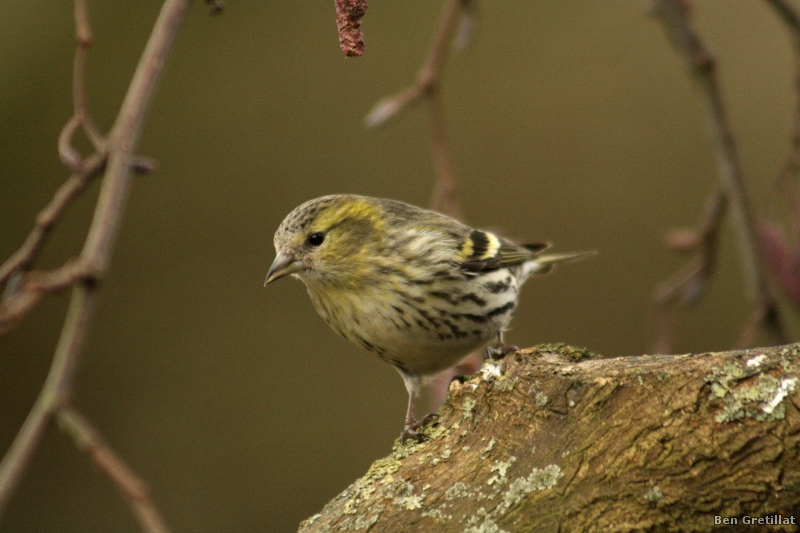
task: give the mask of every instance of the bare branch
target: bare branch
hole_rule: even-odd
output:
[[[759,243],[764,264],[771,270],[778,285],[794,306],[795,310],[800,310],[800,247],[798,243],[800,224],[800,206],[797,179],[800,174],[800,11],[786,0],[768,0],[789,29],[795,45],[795,83],[796,99],[791,140],[791,150],[787,162],[775,181],[775,186],[767,202],[767,214],[778,198],[788,203],[790,223],[794,232],[792,244],[784,238],[781,224],[766,218],[759,223],[758,230]]]
[[[462,218],[456,195],[456,182],[447,142],[445,117],[439,89],[441,77],[447,54],[454,37],[460,17],[469,16],[468,22],[472,22],[471,0],[447,0],[431,47],[427,58],[417,77],[416,83],[396,95],[381,99],[372,109],[365,119],[365,125],[369,128],[381,125],[424,97],[429,103],[431,145],[437,179],[431,202],[432,208],[458,219]],[[459,33],[459,40],[463,46],[469,40],[472,29],[469,24],[463,25]]]
[[[70,260],[60,267],[50,271],[34,271],[27,273],[21,273],[11,290],[7,290],[3,300],[0,304],[0,337],[6,334],[14,324],[20,322],[36,305],[44,294],[61,291],[72,286],[80,280],[90,284],[94,283],[93,273],[86,270],[79,261]]]
[[[111,255],[111,246],[116,238],[130,181],[132,163],[137,160],[134,150],[141,132],[141,124],[157,80],[163,68],[168,51],[190,4],[190,0],[166,0],[138,65],[115,122],[108,135],[109,156],[94,215],[81,256],[88,269],[102,274],[107,270]]]
[[[77,47],[75,57],[73,73],[73,97],[74,117],[78,117],[89,140],[98,152],[103,152],[104,138],[94,124],[89,115],[86,103],[85,83],[86,67],[89,49],[94,41],[89,21],[88,7],[85,0],[75,0],[74,7],[74,14],[76,30],[76,43]]]
[[[710,138],[716,156],[720,185],[727,197],[738,236],[740,252],[748,297],[755,302],[764,290],[764,283],[760,269],[752,211],[744,187],[741,169],[733,135],[729,126],[715,71],[716,67],[714,59],[690,24],[690,8],[687,0],[657,0],[654,12],[660,19],[668,35],[675,46],[683,55],[703,98]]]
[[[777,12],[780,15],[796,36],[800,36],[800,11],[786,0],[766,0]]]
[[[73,71],[73,114],[63,128],[58,140],[58,150],[61,161],[73,171],[73,175],[58,189],[54,197],[48,205],[37,217],[35,227],[21,248],[0,266],[0,284],[4,284],[15,271],[27,268],[35,258],[48,232],[69,204],[104,167],[106,159],[104,147],[105,141],[91,120],[87,110],[85,91],[85,75],[88,52],[93,40],[86,0],[75,0],[74,9],[76,48]],[[81,126],[97,152],[84,159],[72,145],[72,140],[77,130]]]
[[[47,235],[66,208],[85,188],[94,176],[103,170],[105,163],[105,156],[94,154],[85,160],[81,172],[72,174],[68,180],[59,187],[51,201],[36,217],[35,226],[22,246],[0,266],[0,284],[6,283],[14,272],[27,269],[36,257]]]
[[[83,123],[83,117],[76,114],[71,117],[64,126],[59,136],[57,145],[60,159],[62,163],[74,172],[81,172],[83,161],[81,154],[72,146],[72,139],[76,131]]]
[[[711,142],[716,157],[720,189],[730,210],[739,244],[739,250],[745,281],[746,296],[760,306],[770,309],[774,308],[774,300],[764,277],[763,265],[759,252],[756,224],[745,188],[734,138],[728,122],[716,74],[715,60],[691,24],[690,15],[691,6],[687,0],[656,0],[651,13],[659,18],[668,36],[678,52],[682,54],[700,92],[706,112],[706,121]],[[712,239],[708,239],[694,274],[680,276],[662,286],[658,293],[657,300],[661,308],[658,313],[665,313],[664,307],[670,300],[671,296],[680,292],[686,295],[693,290],[702,291],[705,281],[710,274],[709,262],[710,247],[716,247],[716,229]],[[665,343],[668,336],[661,327],[659,344],[661,349],[668,348]],[[779,322],[776,318],[774,330],[782,341],[785,337]],[[690,302],[695,300],[699,294],[691,297]],[[763,315],[775,317],[774,312]],[[714,223],[719,224],[719,218]]]
[[[57,411],[56,416],[59,427],[73,439],[77,448],[87,454],[97,467],[111,479],[118,487],[137,518],[143,530],[149,533],[166,533],[170,531],[159,512],[150,499],[149,490],[146,483],[112,450],[86,418],[71,407],[63,407]]]
[[[190,0],[165,0],[107,141],[108,158],[95,212],[83,250],[76,262],[72,297],[48,376],[35,404],[0,465],[0,514],[16,487],[55,411],[68,404],[72,393],[77,357],[83,347],[96,297],[96,282],[107,270],[127,194],[133,165],[137,160],[134,152],[141,130],[142,122],[156,82],[162,72],[167,54],[190,5]],[[67,266],[28,285],[28,292],[35,293],[60,288],[71,279]],[[20,265],[29,263],[41,242],[41,236],[33,237],[35,231],[23,247],[24,252],[2,271],[10,276]],[[64,190],[65,198],[56,197],[51,203],[53,211],[46,214],[55,218],[81,187]],[[81,0],[76,0],[76,17],[79,28],[85,23],[85,6]],[[97,171],[103,165],[97,162]],[[31,274],[30,280],[38,279]]]
[[[463,215],[457,197],[457,186],[447,140],[445,112],[442,100],[439,91],[430,92],[428,99],[431,145],[437,179],[432,195],[431,208],[436,211],[446,214],[456,219],[463,220]]]
[[[469,0],[447,0],[431,48],[424,64],[417,77],[415,84],[395,95],[381,99],[373,108],[365,119],[365,125],[369,128],[381,125],[415,103],[421,98],[437,91],[449,46],[453,39],[453,35],[457,25],[458,18],[465,6],[470,4]]]
[[[50,424],[53,411],[68,401],[72,393],[74,372],[77,364],[77,355],[82,348],[88,329],[89,319],[95,303],[96,291],[90,289],[87,285],[81,284],[73,287],[73,294],[56,350],[46,381],[33,407],[7,453],[0,464],[0,516],[19,482],[37,447],[44,432]]]
[[[687,232],[674,232],[667,236],[669,247],[683,251],[697,251],[697,256],[682,269],[656,287],[654,298],[656,305],[654,320],[654,344],[653,349],[655,353],[667,353],[671,351],[673,332],[672,334],[671,313],[674,305],[680,302],[687,304],[696,302],[702,294],[715,269],[718,247],[719,230],[727,207],[726,195],[720,189],[712,194],[696,230]]]
[[[736,531],[736,526],[715,528],[714,517],[763,516],[794,516],[800,503],[800,454],[800,410],[800,344],[742,351],[696,354],[599,358],[577,348],[549,345],[522,350],[507,357],[501,366],[487,361],[483,371],[464,383],[454,381],[437,420],[421,429],[428,438],[424,442],[397,443],[391,455],[373,462],[369,470],[300,526],[301,533],[355,530],[387,533],[417,531],[453,532]]]

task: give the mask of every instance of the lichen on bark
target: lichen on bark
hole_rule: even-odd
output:
[[[489,362],[476,377],[452,384],[438,421],[425,427],[426,441],[396,444],[391,455],[374,463],[368,472],[299,527],[302,533],[345,531],[427,531],[483,533],[569,531],[713,531],[715,516],[761,516],[778,513],[800,517],[800,386],[800,345],[731,352],[599,359],[589,352],[561,345],[545,345],[509,355],[502,364]]]

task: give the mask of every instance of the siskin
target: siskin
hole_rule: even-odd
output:
[[[447,216],[393,200],[350,195],[332,195],[311,200],[294,209],[282,222],[273,239],[277,255],[267,275],[265,285],[288,274],[303,281],[316,310],[336,333],[373,353],[396,368],[404,380],[410,398],[401,439],[422,437],[418,430],[439,410],[453,377],[475,374],[480,368],[485,354],[496,358],[518,348],[503,343],[503,333],[512,318],[521,284],[531,275],[548,273],[555,263],[587,257],[595,252],[541,254],[550,244],[540,243],[519,246],[488,231],[473,229]]]

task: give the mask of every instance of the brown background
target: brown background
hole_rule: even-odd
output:
[[[388,451],[401,428],[407,393],[394,370],[339,338],[317,316],[300,283],[286,280],[264,289],[261,283],[274,256],[272,234],[284,216],[301,202],[327,193],[352,192],[427,204],[433,181],[425,109],[415,108],[381,130],[365,132],[361,121],[376,100],[411,83],[424,57],[441,10],[441,2],[372,2],[364,22],[367,49],[364,58],[344,59],[338,48],[333,2],[231,2],[226,14],[212,19],[197,1],[179,37],[145,125],[141,152],[158,160],[158,172],[135,180],[112,266],[79,374],[76,403],[151,486],[154,499],[175,531],[291,531]],[[683,262],[661,246],[665,228],[693,225],[717,179],[699,102],[659,25],[644,15],[639,2],[479,2],[479,36],[467,53],[450,59],[443,88],[452,148],[466,221],[529,240],[550,239],[559,251],[599,248],[600,256],[528,283],[508,340],[521,346],[566,341],[610,356],[648,352],[652,288]],[[0,255],[6,258],[24,239],[35,215],[67,174],[56,158],[56,137],[71,112],[73,30],[71,1],[13,0],[4,2],[0,24]],[[696,3],[696,22],[716,54],[748,184],[759,208],[787,154],[791,119],[793,63],[788,35],[766,3],[733,1]],[[112,485],[57,431],[50,431],[0,525],[3,531],[138,531]],[[90,57],[88,102],[100,126],[109,127],[157,12],[159,1],[89,2],[96,42]],[[0,345],[0,450],[6,450],[33,402],[46,373],[68,297],[49,298]],[[719,271],[703,304],[678,319],[679,352],[731,347],[748,315],[732,232],[725,230]],[[54,266],[78,252],[93,205],[96,185],[69,211],[42,257],[41,266]]]

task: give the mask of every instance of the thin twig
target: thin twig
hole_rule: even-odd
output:
[[[764,283],[759,265],[752,211],[744,187],[735,141],[727,119],[716,74],[715,60],[691,25],[690,18],[690,7],[687,0],[658,0],[654,12],[659,16],[670,39],[686,61],[701,94],[705,110],[710,139],[715,152],[720,185],[727,196],[738,239],[747,295],[753,301],[757,301],[763,290]]]
[[[765,328],[775,339],[782,339],[777,306],[771,302],[763,301],[753,312],[750,317],[746,322],[742,332],[733,349],[744,349],[753,346],[754,341],[757,331],[761,328]],[[780,344],[779,340],[776,344]]]
[[[106,160],[104,145],[105,141],[89,117],[86,103],[85,84],[86,66],[89,49],[92,43],[92,37],[86,0],[75,0],[74,11],[76,47],[73,71],[73,114],[63,127],[58,140],[58,150],[61,161],[73,171],[72,175],[56,192],[50,203],[37,216],[35,226],[20,249],[0,266],[0,285],[5,284],[13,273],[28,268],[38,253],[49,231],[70,203],[104,167]],[[97,152],[84,159],[72,145],[72,139],[79,127],[83,127],[85,133]]]
[[[58,139],[57,146],[61,162],[71,170],[76,173],[81,173],[83,165],[83,159],[79,152],[72,145],[72,139],[77,129],[83,125],[83,117],[76,114],[71,117],[63,127]]]
[[[417,76],[415,83],[399,93],[381,99],[372,109],[365,119],[365,125],[369,128],[381,125],[415,103],[421,98],[438,89],[448,50],[457,26],[458,17],[469,3],[469,0],[447,0],[436,31],[434,39],[424,64]]]
[[[674,305],[680,301],[687,303],[696,302],[702,294],[711,276],[715,270],[718,248],[719,233],[727,205],[726,196],[721,190],[717,190],[709,198],[697,230],[669,236],[670,246],[681,251],[696,251],[697,255],[691,262],[657,287],[654,298],[656,305],[654,320],[654,344],[653,349],[655,353],[667,353],[671,350],[672,340],[672,329],[671,312]]]
[[[105,165],[105,156],[95,154],[85,159],[82,171],[74,173],[59,187],[51,200],[45,208],[40,211],[35,220],[35,226],[21,247],[0,266],[0,285],[7,282],[14,272],[27,269],[36,257],[46,237],[56,222],[68,206],[86,187],[90,183],[91,179],[102,171]]]
[[[429,106],[431,145],[437,179],[431,203],[434,209],[456,218],[462,219],[456,196],[456,181],[447,141],[445,116],[441,99],[440,88],[441,77],[448,51],[458,27],[459,17],[466,15],[471,17],[470,0],[447,0],[429,53],[415,83],[398,94],[380,100],[365,118],[367,128],[379,126],[425,97],[428,101]]]
[[[100,280],[107,270],[122,214],[130,179],[135,148],[140,134],[143,117],[150,100],[154,86],[162,71],[167,54],[190,5],[190,0],[165,0],[107,141],[108,157],[96,208],[83,250],[75,264],[81,276],[73,288],[72,297],[48,376],[35,404],[0,465],[0,515],[17,485],[56,409],[67,405],[72,394],[74,373],[80,351],[88,331],[92,311],[96,297],[96,280]]]
[[[794,41],[795,51],[795,90],[797,94],[794,113],[791,140],[791,150],[788,161],[777,180],[778,188],[786,192],[793,218],[797,218],[800,213],[797,201],[797,192],[791,181],[800,173],[800,11],[785,0],[766,0],[776,11],[789,29]]]
[[[44,294],[61,291],[72,286],[80,280],[90,283],[94,283],[93,273],[85,271],[82,264],[75,260],[68,260],[65,264],[58,268],[48,271],[34,271],[27,273],[20,273],[19,278],[15,280],[15,287],[11,290],[7,290],[4,298],[0,305],[0,338],[10,330],[12,325],[21,321],[36,305]]]
[[[795,312],[800,309],[800,248],[797,243],[800,238],[800,202],[798,198],[797,178],[800,173],[800,11],[792,4],[784,0],[767,0],[787,26],[794,41],[795,53],[795,86],[796,98],[791,139],[791,150],[786,164],[775,180],[775,187],[767,200],[765,212],[769,213],[778,197],[786,202],[789,208],[790,227],[793,231],[792,243],[784,237],[781,225],[765,217],[758,225],[759,244],[763,263],[771,270],[776,282],[772,287],[777,286],[794,306]],[[770,307],[762,306],[755,313],[740,339],[740,345],[747,345],[752,339],[758,326],[762,326],[775,336],[776,327],[780,334],[780,319],[777,305],[772,302]]]
[[[656,0],[652,12],[660,19],[668,36],[675,47],[683,56],[698,88],[706,111],[706,120],[711,143],[715,153],[720,186],[730,210],[739,244],[740,257],[745,280],[745,292],[749,299],[759,305],[774,306],[773,299],[766,283],[759,253],[756,228],[753,214],[745,189],[734,138],[727,119],[717,78],[715,60],[691,25],[690,16],[690,6],[688,0]]]
[[[162,72],[166,57],[190,4],[190,0],[165,0],[155,25],[133,77],[116,119],[108,135],[109,156],[96,207],[84,247],[80,255],[88,270],[102,274],[106,271],[111,257],[112,245],[116,238],[130,182],[132,164],[136,162],[135,150],[141,131],[141,124],[157,80]]]
[[[74,116],[80,117],[84,131],[97,152],[103,152],[104,138],[94,124],[88,112],[85,87],[86,67],[89,49],[94,41],[89,21],[88,7],[85,0],[75,0],[74,4],[76,33],[76,42],[77,48],[75,56],[73,75],[73,98]]]
[[[82,348],[88,329],[89,318],[94,307],[96,292],[83,283],[75,286],[56,350],[46,381],[34,405],[8,451],[0,464],[0,517],[33,455],[44,432],[50,424],[54,410],[69,401],[73,386],[73,378],[78,354]]]
[[[56,416],[59,427],[73,439],[77,448],[87,454],[97,467],[115,483],[125,498],[144,531],[156,533],[166,533],[170,531],[158,510],[150,499],[148,486],[110,447],[103,439],[89,421],[72,407],[67,406],[58,410]]]
[[[444,108],[441,96],[438,90],[430,93],[428,99],[430,130],[431,146],[437,178],[431,198],[431,209],[443,213],[456,219],[463,220],[463,215],[461,211],[457,196],[457,184],[447,140],[446,123]]]
[[[794,6],[785,0],[766,0],[774,8],[796,35],[800,33],[800,11]]]

